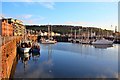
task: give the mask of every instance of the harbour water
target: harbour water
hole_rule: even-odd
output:
[[[11,75],[15,78],[117,78],[118,76],[118,47],[120,46],[119,44],[115,44],[112,46],[100,46],[86,45],[69,43],[59,42],[55,44],[40,44],[41,47],[40,54],[36,54],[32,53],[28,55],[20,55],[13,75]]]

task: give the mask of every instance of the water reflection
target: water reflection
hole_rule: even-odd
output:
[[[40,56],[40,52],[36,52],[38,53],[28,53],[22,54],[24,53],[19,54],[19,59],[21,63],[22,61],[24,68],[24,75],[26,71],[26,69],[28,66],[28,61],[31,60],[31,56],[32,56],[32,60],[35,62],[38,61],[38,60]]]
[[[112,47],[114,46],[112,45],[92,45],[96,48],[105,49]]]
[[[31,57],[29,53],[24,53],[26,54],[19,54],[20,56],[20,60],[24,65],[24,73],[26,71],[27,63],[28,65],[28,60],[30,60],[30,56]]]
[[[52,73],[52,69],[51,69],[53,65],[52,58],[52,56],[54,44],[46,44],[44,45],[43,45],[47,52],[46,55],[47,53],[47,61],[44,61],[43,64],[46,64],[44,65],[48,66],[48,73]]]
[[[86,45],[67,43],[59,43],[55,44],[46,44],[48,45],[41,44],[41,49],[40,53],[32,53],[28,55],[30,56],[26,55],[28,54],[24,55],[22,53],[21,58],[18,62],[15,73],[14,78],[22,77],[23,78],[33,78],[31,77],[38,78],[83,78],[87,77],[96,78],[96,77],[100,78],[104,76],[105,76],[108,78],[112,78],[116,77],[113,75],[118,72],[118,60],[117,47],[120,46],[120,45],[114,45],[111,48],[102,50],[101,49],[97,49],[91,45]],[[25,66],[25,68],[24,66],[26,73],[24,76],[23,62]],[[108,45],[107,47],[109,47]]]
[[[34,53],[33,51],[32,56],[33,61],[35,61],[35,62],[39,60],[40,54],[40,52]]]

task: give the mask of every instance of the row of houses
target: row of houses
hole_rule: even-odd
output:
[[[49,34],[52,36],[60,36],[62,34],[58,33],[52,32]],[[48,34],[48,32],[42,32],[41,31],[40,36],[47,36]]]
[[[49,36],[47,35],[56,36],[60,36],[61,34],[60,33],[56,33],[52,31],[53,32],[47,33],[49,32],[38,30],[40,31],[35,30],[37,31],[31,30],[27,30],[27,34],[29,35],[33,34],[37,34],[39,36]]]
[[[0,35],[4,37],[7,36],[23,36],[25,32],[25,26],[24,26],[22,21],[17,19],[9,18],[4,18],[0,19]]]

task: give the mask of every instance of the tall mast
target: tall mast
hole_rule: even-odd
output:
[[[76,38],[76,28],[75,30],[75,40]]]
[[[79,29],[79,40],[80,38],[80,27]]]
[[[50,26],[48,24],[48,39],[50,39]]]
[[[88,41],[89,39],[89,29],[87,29],[88,31]]]
[[[117,32],[117,26],[115,26],[115,32]]]
[[[71,40],[72,38],[72,27],[71,29]]]
[[[50,26],[50,37],[52,40],[52,26]]]

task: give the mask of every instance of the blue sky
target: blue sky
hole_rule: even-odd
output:
[[[5,17],[9,17],[16,18],[23,21],[25,25],[26,24],[60,24],[77,25],[83,26],[86,27],[86,26],[93,27],[100,27],[104,29],[109,29],[113,30],[115,26],[118,26],[118,3],[116,2],[2,2],[2,15]],[[113,25],[113,27],[110,26]]]

